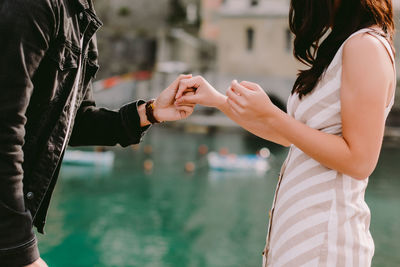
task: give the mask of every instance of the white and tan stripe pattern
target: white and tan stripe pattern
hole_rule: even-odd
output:
[[[266,247],[262,265],[275,267],[284,266],[330,266],[361,267],[370,266],[374,250],[374,244],[369,230],[370,212],[364,200],[364,195],[369,179],[357,180],[331,169],[325,167],[292,145],[287,158],[282,168],[276,191],[271,213]],[[330,134],[341,135],[342,131],[340,93],[342,69],[342,45],[313,92],[300,100],[297,94],[292,95],[288,101],[288,111],[289,115],[313,128]],[[366,28],[354,33],[350,38],[356,34],[368,32],[377,37],[385,46],[394,61],[390,46],[386,39],[373,33],[373,29]],[[393,98],[390,105],[386,111],[386,117],[393,104]]]

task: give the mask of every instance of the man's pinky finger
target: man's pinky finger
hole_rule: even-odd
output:
[[[180,111],[184,111],[188,113],[192,112],[193,110],[193,108],[188,106],[179,106],[177,109]]]
[[[177,102],[177,105],[192,105],[196,104],[197,97],[195,96],[197,95],[186,95],[188,96],[183,96],[175,101],[176,104]]]

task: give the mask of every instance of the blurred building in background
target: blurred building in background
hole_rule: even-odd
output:
[[[121,90],[117,103],[128,97],[122,91],[131,91],[130,97],[153,97],[180,73],[203,74],[219,91],[225,91],[232,79],[249,80],[259,83],[268,93],[276,104],[282,108],[285,106],[298,70],[304,67],[292,57],[293,37],[288,27],[289,0],[95,0],[96,9],[104,24],[98,35],[101,68],[98,77],[100,79],[132,72],[148,71],[149,80],[133,81],[131,86]],[[400,92],[398,87],[394,111],[388,120],[390,124],[400,125]],[[400,17],[400,0],[393,0],[397,23]],[[400,51],[400,36],[396,36],[395,47]],[[111,95],[105,94],[104,102],[110,101]],[[396,61],[398,67],[400,62],[397,56]]]
[[[152,69],[155,63],[156,47],[156,36],[157,29],[166,27],[167,14],[168,4],[168,0],[95,0],[96,11],[103,22],[103,26],[97,35],[100,54],[99,60],[101,68],[98,77],[100,79],[133,71],[147,69]]]
[[[214,80],[218,88],[224,91],[232,79],[244,80],[250,80],[258,83],[266,90],[277,105],[284,108],[298,69],[302,66],[292,56],[292,36],[288,27],[288,20],[289,0],[228,0],[222,1],[202,0],[202,19],[200,36],[214,44],[216,50],[215,67],[217,75]]]
[[[294,60],[292,52],[292,35],[288,27],[288,1],[276,0],[242,1],[231,0],[226,2],[220,7],[219,18],[219,36],[217,40],[218,55],[217,59],[219,72],[237,75],[245,74],[250,75],[273,76],[278,77],[293,78],[301,66]]]
[[[99,73],[99,79],[134,71],[145,70],[154,71],[157,62],[172,61],[180,61],[184,58],[193,63],[198,61],[192,59],[201,53],[199,44],[201,41],[197,36],[200,19],[199,14],[199,0],[95,0],[96,10],[104,25],[98,34],[98,39],[100,54],[100,61],[101,69]]]

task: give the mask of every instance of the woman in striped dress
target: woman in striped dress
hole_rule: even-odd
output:
[[[244,128],[260,137],[290,147],[289,153],[281,171],[271,211],[267,241],[263,256],[263,266],[370,266],[374,250],[374,244],[369,230],[370,213],[364,198],[369,176],[375,168],[381,148],[386,118],[393,104],[396,85],[396,75],[394,65],[394,51],[392,47],[394,28],[391,0],[291,0],[290,27],[294,35],[294,56],[307,65],[308,69],[300,71],[288,102],[288,114],[281,111],[273,104],[260,86],[250,82],[232,83],[225,96],[219,93],[200,76],[181,81],[176,104],[201,104],[218,108]],[[181,92],[195,87],[195,95],[181,97]]]

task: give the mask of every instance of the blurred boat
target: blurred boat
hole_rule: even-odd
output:
[[[207,157],[209,165],[212,170],[223,171],[247,171],[266,172],[270,167],[268,160],[269,158],[256,155],[236,155],[234,154],[222,155],[215,152],[210,152]]]
[[[114,152],[110,151],[103,152],[89,151],[67,150],[64,156],[63,164],[69,165],[86,166],[101,166],[110,167],[113,165],[115,156]]]

